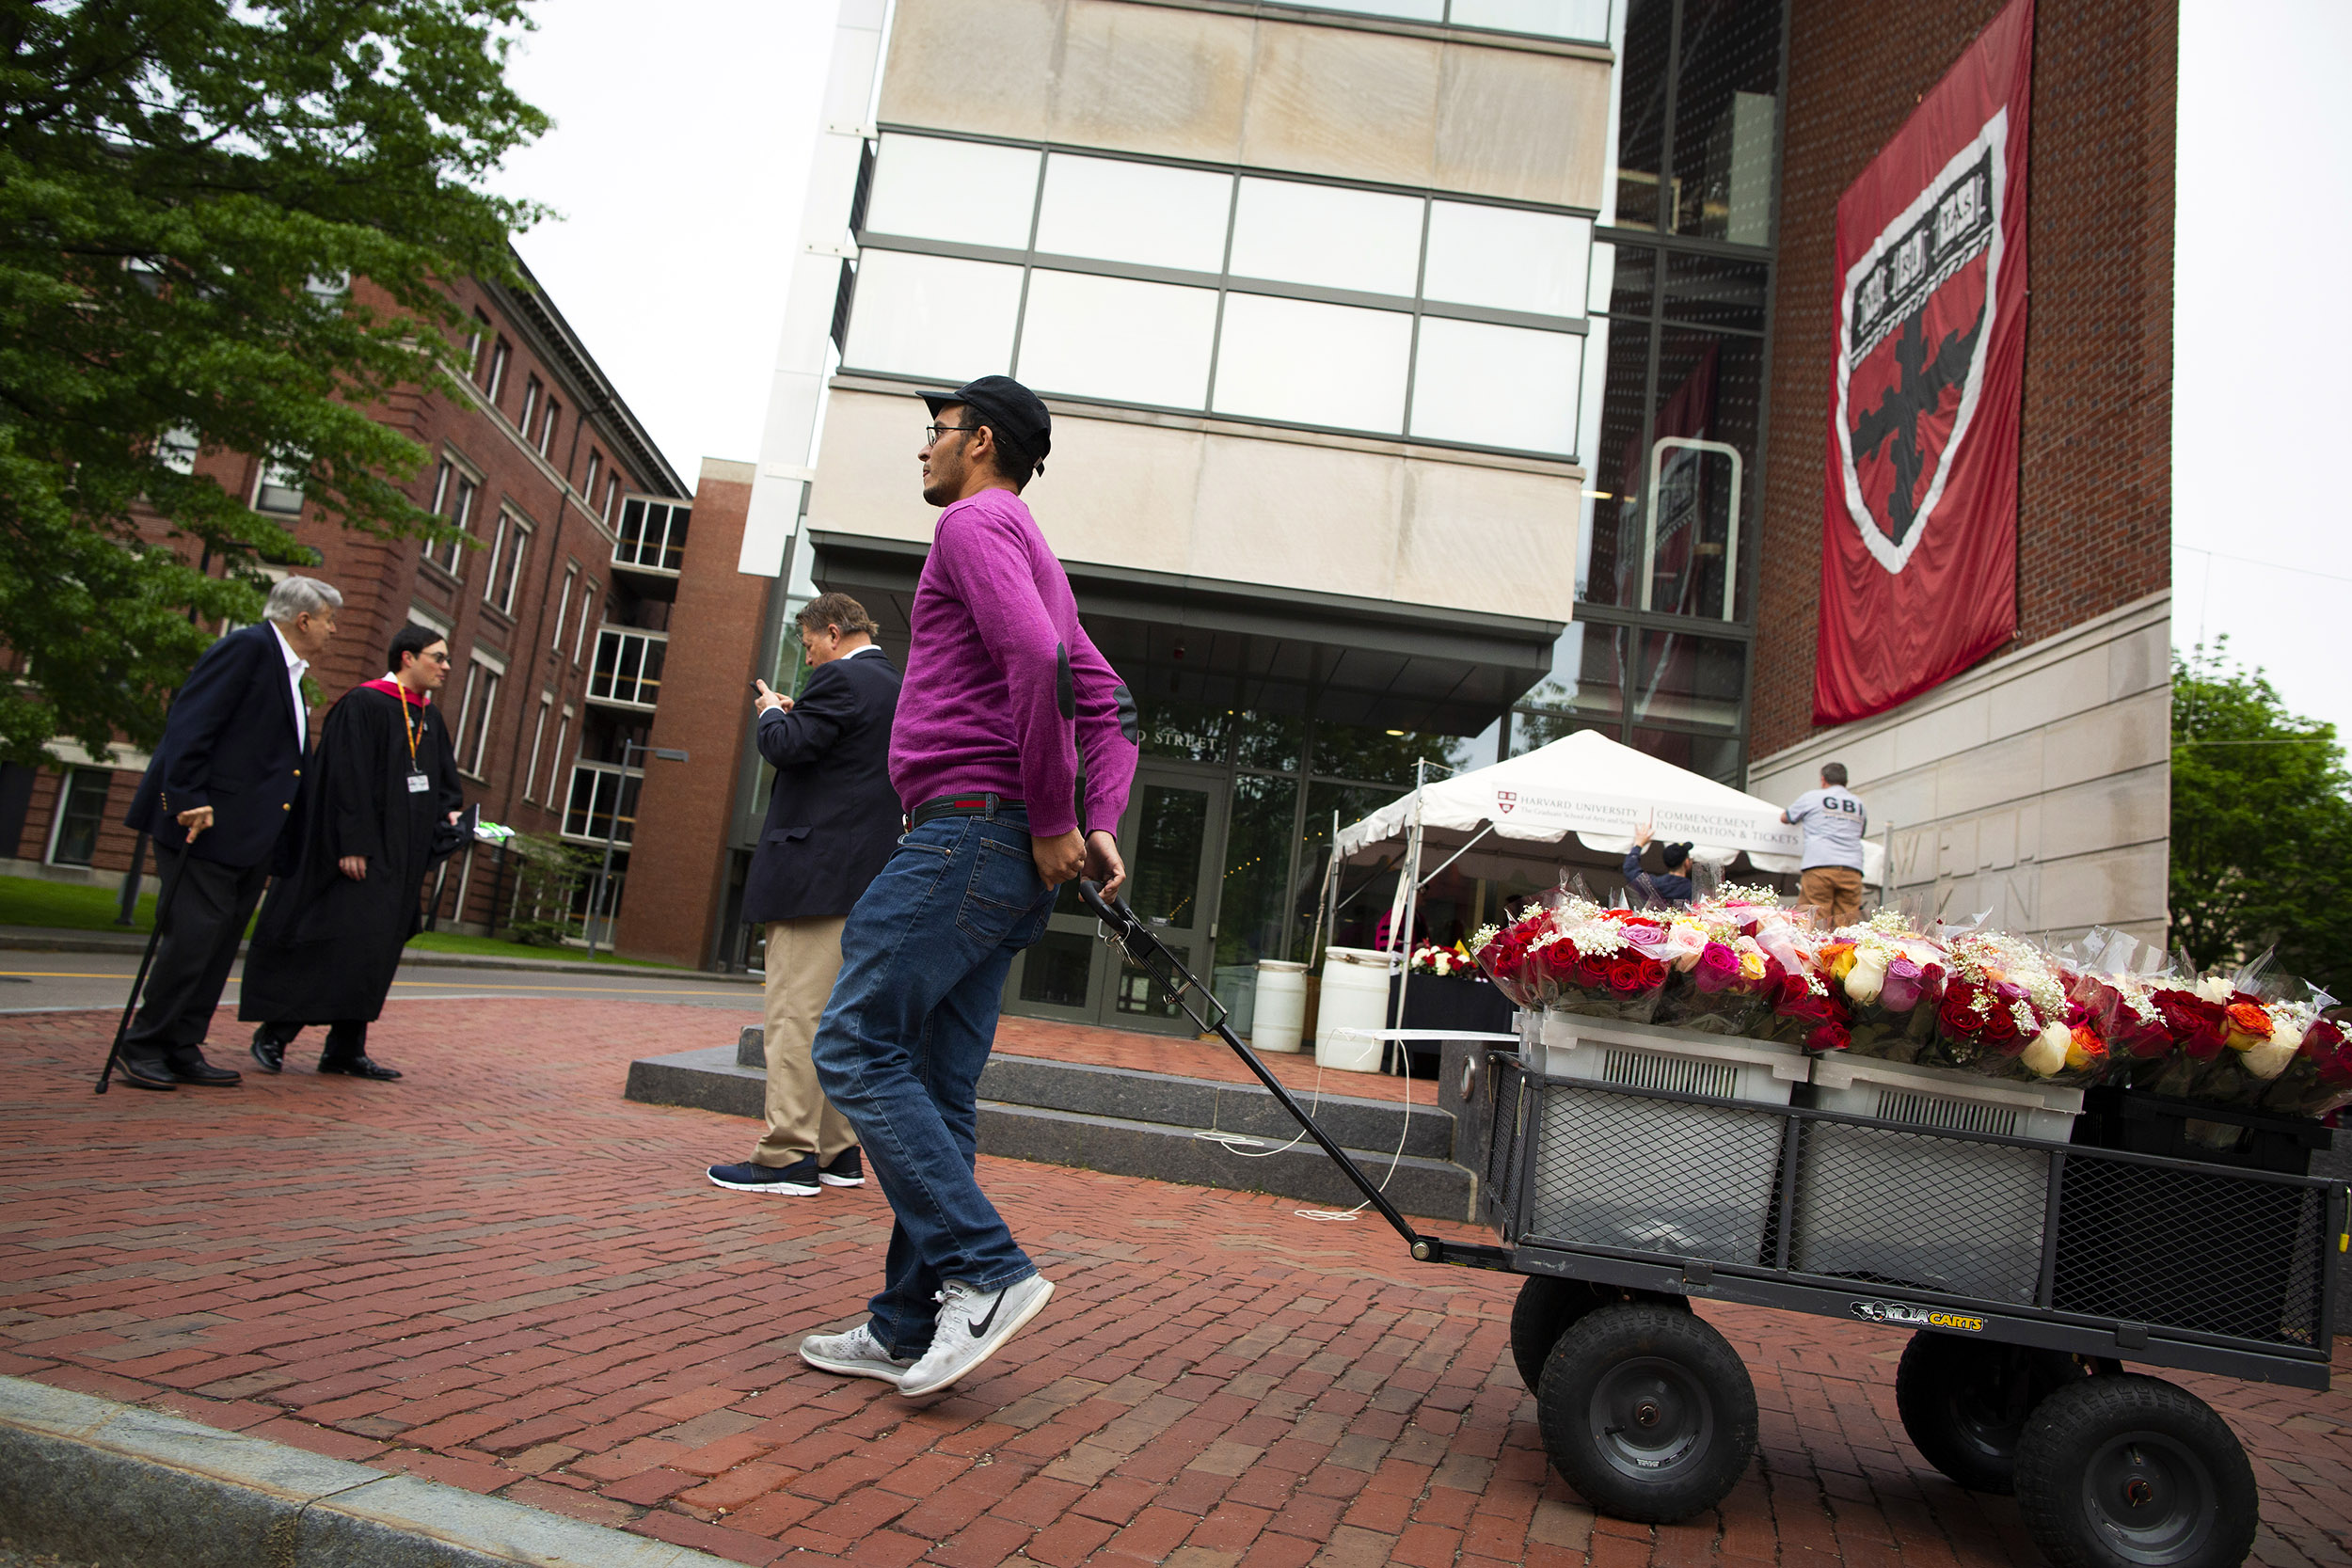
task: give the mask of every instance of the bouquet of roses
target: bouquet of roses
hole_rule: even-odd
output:
[[[1945,1067],[1990,1077],[2072,1085],[2097,1082],[2107,1070],[2109,1056],[2104,1040],[2090,1025],[2090,1009],[2072,1006],[2061,967],[2029,942],[1980,928],[1957,935],[1947,944],[1949,967],[1942,996],[1936,1004],[1935,1030],[1917,1060],[1923,1065]]]
[[[1863,925],[1842,928],[1821,949],[1831,978],[1838,987],[1849,1010],[1850,1049],[1857,1054],[1904,1063],[1915,1062],[1933,1030],[1946,971],[1944,949],[1937,942],[1914,931],[1899,913],[1888,909]]]
[[[1475,974],[1478,966],[1459,944],[1446,948],[1424,941],[1414,948],[1408,961],[1410,974],[1452,977]]]
[[[2352,1030],[2341,1017],[2331,1015],[2315,1017],[2304,1029],[2293,1054],[2278,1075],[2265,1085],[2259,1103],[2262,1110],[2286,1116],[2320,1118],[2352,1101]],[[2314,992],[2313,1002],[2325,998],[2325,993]]]
[[[2224,1049],[2201,1056],[2197,1070],[2187,1075],[2185,1088],[2170,1091],[2219,1104],[2254,1105],[2295,1058],[2309,1029],[2318,1019],[2322,1005],[2312,1000],[2292,1000],[2294,993],[2309,989],[2270,970],[2271,954],[2266,953],[2231,976],[2208,975],[2195,984],[2195,995],[2220,1010],[2218,1031]]]
[[[1479,947],[1479,964],[1518,1004],[1633,1022],[1649,1022],[1663,992],[1672,950],[1665,920],[1622,909],[1608,909],[1575,894],[1560,893],[1543,908],[1521,918]]]
[[[1732,911],[1709,909],[1705,902],[1672,920],[1668,939],[1674,974],[1657,1016],[1657,1022],[1703,1033],[1734,1036],[1748,1034],[1777,992],[1781,967],[1760,946],[1754,933],[1755,922],[1738,920]]]

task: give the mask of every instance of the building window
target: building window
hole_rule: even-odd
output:
[[[584,481],[580,493],[593,505],[602,460],[600,452],[592,449],[588,458]]]
[[[482,388],[488,402],[495,406],[501,397],[504,379],[511,357],[511,347],[502,337],[493,342]]]
[[[528,375],[516,427],[528,438],[543,394],[543,386],[535,375]]]
[[[561,712],[550,770],[545,792],[546,800],[551,803],[563,800],[562,781],[568,764],[566,751],[569,725],[574,716],[574,709],[567,705]]]
[[[579,611],[576,621],[571,660],[575,667],[580,663],[585,648],[585,635],[592,617],[592,608],[599,602],[599,586],[595,579],[588,579],[580,598]]]
[[[533,725],[532,738],[523,784],[523,799],[528,801],[537,799],[537,780],[547,722],[551,711],[554,694],[550,691],[543,691]]]
[[[537,442],[537,450],[543,457],[548,456],[558,428],[562,408],[561,402],[551,397],[547,402],[545,412],[541,421]]]
[[[477,309],[473,311],[466,346],[466,362],[468,374],[478,379],[481,373],[483,349],[490,335],[490,323],[485,313]]]
[[[471,514],[478,490],[478,481],[445,458],[437,474],[432,511],[463,533],[469,533]],[[461,539],[453,538],[441,543],[426,543],[422,558],[453,577],[460,577],[465,545]]]
[[[598,631],[595,664],[591,672],[587,692],[589,701],[650,711],[658,700],[666,651],[667,635],[606,626]]]
[[[519,578],[532,530],[517,513],[502,506],[489,549],[483,594],[485,601],[503,614],[512,614]]]
[[[269,461],[262,464],[258,477],[252,504],[257,511],[289,515],[299,515],[304,503],[304,465],[283,461]]]
[[[621,490],[621,476],[617,472],[608,478],[602,511],[602,520],[609,529],[612,524],[615,508]]]
[[[166,431],[156,439],[155,455],[161,464],[174,472],[183,475],[193,475],[199,444],[196,432],[191,427],[180,426]]]
[[[632,498],[624,505],[613,553],[614,566],[675,575],[680,568],[691,504]]]
[[[558,609],[550,648],[560,654],[563,648],[565,623],[579,577],[578,565],[567,564],[560,590]]]
[[[101,829],[105,819],[112,770],[98,768],[73,768],[67,774],[59,792],[47,859],[51,864],[86,867],[93,864]]]
[[[460,770],[477,779],[485,778],[484,765],[498,692],[503,671],[477,652],[469,662],[454,736],[455,760]]]
[[[1594,222],[1589,213],[1469,201],[1363,185],[1303,181],[889,132],[880,137],[842,359],[848,370],[924,380],[1006,372],[1050,394],[1572,458],[1577,454]],[[1575,0],[1481,0],[1480,24],[1551,32]],[[1444,0],[1394,0],[1426,20],[1446,14]]]
[[[620,847],[632,843],[634,817],[644,769],[583,761],[573,766],[563,832],[564,836],[595,843],[612,842]]]

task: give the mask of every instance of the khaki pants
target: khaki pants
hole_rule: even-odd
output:
[[[1860,918],[1862,881],[1861,871],[1850,867],[1816,866],[1802,870],[1800,904],[1819,910],[1828,928],[1833,929],[1852,924]]]
[[[811,1044],[841,964],[841,936],[847,917],[813,917],[769,923],[766,927],[764,1049],[766,1060],[765,1132],[753,1156],[753,1163],[782,1169],[814,1153],[822,1165],[858,1144],[847,1120],[822,1095],[811,1057]]]

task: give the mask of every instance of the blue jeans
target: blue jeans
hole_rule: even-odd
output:
[[[1034,863],[1025,815],[1002,808],[994,817],[940,817],[911,830],[849,916],[841,938],[842,964],[811,1051],[823,1093],[851,1124],[896,1217],[882,1291],[869,1302],[873,1331],[894,1356],[921,1355],[937,1322],[934,1296],[949,1278],[993,1292],[1037,1272],[975,1180],[977,1083],[992,1048],[1003,990],[1013,956],[1041,937],[1054,901]]]

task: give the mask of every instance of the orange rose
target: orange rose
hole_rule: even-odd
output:
[[[2236,1003],[2228,1006],[2225,1011],[2228,1026],[2228,1042],[2233,1048],[2243,1051],[2268,1039],[2272,1033],[2271,1022],[2265,1009],[2253,1003]]]

